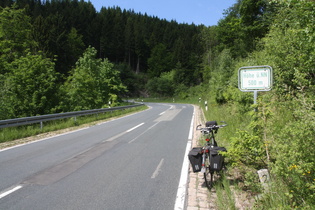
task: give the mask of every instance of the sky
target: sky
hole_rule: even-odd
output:
[[[179,23],[185,23],[198,25],[202,24],[208,26],[217,25],[218,21],[223,18],[223,12],[234,4],[235,4],[237,0],[89,0],[94,6],[98,12],[103,7],[109,7],[118,6],[122,9],[133,10],[137,13],[145,14],[146,12],[148,16],[155,16],[161,19],[165,19],[169,21],[174,20]]]

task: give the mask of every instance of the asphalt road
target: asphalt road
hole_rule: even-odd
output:
[[[161,209],[165,210],[174,208],[183,162],[185,158],[185,151],[188,140],[193,113],[193,106],[180,104],[148,104],[150,109],[135,114],[83,129],[24,145],[0,151],[0,209],[24,209],[41,210],[56,209],[60,210],[73,209]]]

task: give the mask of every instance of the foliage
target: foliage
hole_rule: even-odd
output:
[[[172,72],[162,73],[163,74],[159,77],[156,77],[148,81],[146,87],[149,93],[153,96],[166,97],[164,96],[171,97],[172,97],[174,93],[175,88],[174,81],[174,71],[170,71]]]
[[[8,87],[7,93],[10,97],[8,102],[4,104],[10,104],[10,108],[9,112],[11,116],[24,117],[50,113],[53,108],[57,105],[56,93],[57,87],[54,85],[58,77],[54,70],[54,64],[48,59],[39,54],[34,56],[30,53],[25,56],[16,59],[7,66],[12,71],[6,74],[6,87]]]
[[[43,53],[35,51],[36,43],[31,38],[32,27],[30,23],[30,18],[26,15],[24,10],[17,10],[15,4],[12,9],[7,8],[1,9],[0,18],[0,65],[1,69],[0,76],[0,82],[2,86],[1,91],[0,106],[1,114],[0,119],[4,119],[18,117],[23,117],[41,114],[46,114],[52,112],[57,103],[56,92],[57,88],[56,83],[58,76],[54,69],[54,63],[47,59]]]
[[[235,196],[233,191],[231,191],[229,180],[224,176],[221,178],[220,178],[214,187],[215,187],[216,195],[217,195],[216,206],[217,206],[219,210],[229,209],[230,210],[235,210],[237,209],[235,205]]]
[[[220,20],[218,26],[218,36],[221,47],[225,45],[231,50],[233,57],[246,57],[248,53],[254,51],[256,48],[257,40],[263,37],[267,34],[270,22],[266,20],[272,14],[269,12],[273,7],[264,0],[241,0],[236,3],[225,12],[225,18]]]
[[[78,61],[72,75],[68,79],[67,83],[65,85],[66,97],[67,105],[69,106],[68,110],[76,110],[93,109],[107,106],[108,103],[116,103],[118,98],[117,99],[117,94],[125,90],[125,86],[121,83],[119,75],[119,71],[113,69],[113,64],[106,59],[102,61],[96,58],[97,51],[93,48],[89,47]]]
[[[212,94],[207,100],[223,104],[224,106],[235,106],[230,112],[236,119],[240,114],[252,113],[251,117],[246,126],[238,125],[238,136],[232,134],[228,137],[230,142],[228,150],[229,161],[240,169],[245,167],[247,171],[268,167],[273,178],[270,191],[266,192],[258,201],[258,205],[263,204],[267,206],[287,209],[297,207],[314,208],[314,163],[315,157],[313,153],[314,148],[314,95],[314,38],[315,34],[313,25],[315,5],[313,1],[305,1],[286,0],[282,1],[268,1],[267,17],[259,22],[268,25],[268,32],[265,37],[260,40],[255,40],[256,51],[241,52],[235,60],[233,75],[224,75],[224,71],[218,71],[219,67],[216,62],[220,57],[220,53],[205,66],[205,78],[209,78],[209,89]],[[240,92],[237,88],[237,69],[243,66],[256,66],[259,65],[269,65],[273,67],[274,75],[274,81],[273,92],[259,93],[257,106],[248,109],[252,101],[252,95]],[[227,14],[226,18],[221,21],[218,27],[220,38],[223,44],[217,46],[221,53],[227,49],[231,50],[232,57],[236,57],[235,45],[240,50],[245,49],[238,45],[244,41],[244,35],[242,30],[235,33],[229,33],[228,27],[235,32],[243,23],[242,14],[236,15],[240,8],[236,5]],[[260,191],[254,187],[257,183],[254,178],[254,173],[243,173],[242,179],[246,186],[252,186],[248,189]],[[214,82],[218,81],[219,76],[223,77],[224,81],[228,81],[225,86],[219,86]],[[282,190],[273,187],[281,184]],[[255,107],[258,112],[252,112]],[[221,111],[220,116],[226,115]],[[251,1],[239,1],[245,3]],[[271,15],[271,11],[277,11]],[[242,44],[251,44],[246,42]]]
[[[262,193],[260,199],[257,199],[256,203],[255,203],[253,208],[256,209],[288,209],[288,210],[296,207],[298,206],[292,206],[290,203],[292,196],[289,195],[289,190],[287,187],[286,183],[281,180],[277,179],[276,177],[272,177],[272,179],[268,184],[268,190],[266,190],[263,195]]]
[[[159,44],[153,48],[151,53],[151,57],[148,60],[148,65],[149,69],[148,71],[149,75],[152,79],[154,77],[158,77],[162,74],[161,73],[169,71],[171,68],[172,70],[171,61],[171,56],[170,52],[167,52],[166,46],[163,44]]]
[[[78,32],[75,28],[71,28],[71,29],[68,35],[67,36],[67,40],[65,46],[66,51],[65,56],[66,56],[65,58],[69,63],[70,66],[68,67],[72,67],[71,64],[74,64],[83,53],[84,51],[84,44],[82,39],[83,39],[82,35],[78,34]]]
[[[281,208],[305,207],[314,208],[314,139],[314,123],[315,57],[314,0],[239,0],[225,11],[224,18],[220,20],[217,26],[208,27],[184,24],[163,20],[129,10],[122,10],[118,7],[103,8],[98,13],[90,2],[57,0],[51,1],[25,0],[1,2],[0,15],[0,104],[1,119],[47,113],[106,107],[110,99],[112,104],[118,102],[121,95],[127,96],[125,84],[129,91],[128,96],[146,96],[171,97],[177,100],[188,99],[197,103],[198,98],[202,98],[201,105],[207,100],[209,105],[205,114],[207,119],[220,121],[225,120],[229,125],[223,132],[219,132],[219,138],[228,148],[228,156],[231,164],[247,171],[242,178],[247,188],[259,192],[254,170],[264,167],[268,168],[273,178],[272,185],[283,184],[283,194],[271,186],[272,193],[265,192],[258,202]],[[254,107],[252,93],[244,93],[238,90],[238,69],[243,66],[256,66],[269,65],[273,67],[273,77],[274,83],[272,92],[259,93],[258,102]]]
[[[233,167],[234,166],[240,165],[242,164],[258,169],[264,166],[265,166],[265,162],[264,149],[262,141],[260,137],[258,136],[253,135],[248,132],[244,130],[241,130],[237,132],[238,136],[239,137],[233,137],[231,140],[230,144],[230,148],[228,151],[228,156]]]
[[[124,93],[124,96],[131,96],[138,95],[138,91],[144,89],[144,86],[146,79],[145,77],[144,79],[142,74],[136,74],[131,68],[128,64],[124,63],[120,63],[118,64],[114,64],[114,69],[116,69],[119,71],[121,80],[126,87],[128,91],[129,92]]]
[[[314,173],[315,163],[314,165],[315,155],[312,151],[315,149],[313,139],[315,129],[314,118],[315,117],[313,109],[315,101],[307,99],[304,95],[300,95],[296,100],[291,102],[291,107],[294,108],[292,114],[294,119],[290,122],[287,122],[282,131],[275,135],[276,140],[274,143],[272,154],[275,160],[272,166],[273,172],[282,178],[286,182],[291,195],[296,205],[314,204],[314,199],[315,187],[314,183],[315,177]]]
[[[263,39],[264,51],[256,54],[262,56],[266,54],[267,62],[273,64],[275,85],[274,86],[277,96],[273,99],[269,97],[262,101],[265,105],[269,104],[273,114],[271,121],[267,124],[261,124],[262,128],[267,130],[266,142],[270,150],[271,172],[276,176],[278,180],[283,180],[288,190],[287,195],[290,200],[289,205],[294,206],[302,206],[307,207],[314,206],[314,163],[315,157],[313,153],[308,151],[313,151],[314,122],[314,98],[312,93],[314,90],[314,38],[315,34],[312,25],[314,21],[314,3],[310,1],[282,1],[279,5],[279,13],[276,18],[267,37]]]
[[[273,59],[277,69],[275,73],[276,88],[283,93],[289,93],[294,94],[297,90],[308,91],[314,84],[314,74],[315,52],[314,47],[315,43],[314,16],[315,5],[312,1],[292,1],[289,5],[284,7],[279,13],[268,38],[267,36],[264,41],[267,54],[268,53],[273,55]],[[291,1],[283,1],[287,3]]]
[[[26,0],[24,1],[16,1],[16,8],[24,8],[28,16],[20,22],[22,27],[25,20],[29,20],[32,27],[30,36],[24,40],[30,42],[35,41],[37,49],[41,50],[48,57],[55,62],[55,71],[60,73],[59,85],[66,81],[77,61],[87,47],[92,45],[99,53],[95,56],[102,59],[106,58],[111,62],[115,64],[126,64],[131,70],[137,74],[145,74],[139,77],[135,75],[129,78],[133,79],[133,84],[138,84],[141,79],[141,85],[127,85],[132,88],[128,95],[136,94],[132,96],[145,95],[145,85],[148,81],[147,78],[159,77],[164,72],[168,72],[175,68],[175,64],[180,63],[181,67],[178,70],[177,82],[186,86],[190,86],[198,84],[201,80],[199,67],[204,50],[199,33],[204,26],[200,26],[184,24],[179,24],[175,21],[168,21],[149,16],[146,14],[136,13],[132,10],[123,10],[118,7],[107,8],[103,7],[98,13],[90,2],[70,0],[68,1],[60,0],[50,1]],[[1,2],[1,7],[7,7],[3,10],[10,10],[7,6],[12,6],[13,1]],[[17,30],[23,31],[21,27]]]
[[[36,44],[31,38],[31,34],[32,26],[30,22],[30,18],[25,14],[25,10],[18,10],[16,5],[13,5],[12,8],[0,8],[0,68],[0,74],[4,74],[7,72],[5,66],[8,63],[10,63],[16,58],[26,54],[25,50],[33,48]]]

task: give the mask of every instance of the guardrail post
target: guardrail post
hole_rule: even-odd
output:
[[[40,128],[42,132],[43,126],[43,121],[40,122]]]

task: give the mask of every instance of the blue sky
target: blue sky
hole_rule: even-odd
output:
[[[90,0],[98,12],[102,7],[109,7],[118,6],[122,9],[132,9],[136,12],[145,13],[150,16],[156,16],[162,19],[171,20],[175,20],[179,23],[186,23],[190,24],[193,23],[197,25],[203,24],[207,26],[216,25],[219,20],[223,17],[223,12],[234,4],[235,4],[237,0]]]

